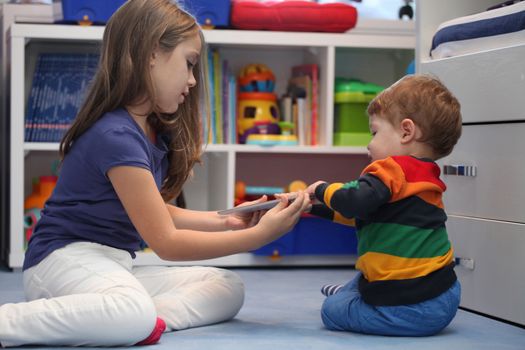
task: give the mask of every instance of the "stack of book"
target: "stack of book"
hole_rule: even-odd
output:
[[[295,133],[298,138],[299,144],[313,146],[318,145],[319,125],[319,70],[317,64],[305,64],[292,67],[292,72],[286,95],[281,98],[281,113],[283,121],[292,122],[295,126]]]

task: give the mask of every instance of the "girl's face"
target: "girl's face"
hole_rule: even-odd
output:
[[[179,104],[182,104],[190,89],[196,85],[196,80],[193,74],[193,68],[198,62],[201,49],[201,40],[199,34],[195,35],[180,43],[170,52],[163,52],[157,49],[153,54],[151,60],[151,74],[157,98],[156,103],[163,113],[172,114],[178,109]]]
[[[373,115],[369,117],[369,125],[372,138],[367,147],[369,155],[372,161],[374,161],[386,158],[390,156],[399,155],[403,155],[403,150],[401,141],[403,133],[401,128],[395,128],[389,121],[384,118]]]

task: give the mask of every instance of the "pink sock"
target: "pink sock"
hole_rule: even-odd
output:
[[[165,322],[161,319],[157,317],[156,322],[156,324],[153,330],[149,336],[145,339],[141,341],[134,345],[152,345],[157,343],[160,339],[162,334],[166,328],[166,326]]]

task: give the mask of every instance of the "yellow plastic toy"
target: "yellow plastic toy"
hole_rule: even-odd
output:
[[[297,137],[292,134],[293,125],[285,125],[281,124],[276,95],[273,92],[275,84],[275,78],[271,70],[265,64],[252,64],[246,66],[241,70],[239,78],[239,84],[240,92],[238,96],[238,107],[237,130],[240,144],[255,144],[264,146],[283,145],[297,145]]]
[[[280,129],[277,123],[279,122],[279,113],[276,102],[276,98],[273,93],[259,92],[245,92],[239,94],[238,101],[239,114],[238,121],[238,130],[240,143],[247,143],[248,137],[256,134],[263,135],[276,135],[280,134]]]

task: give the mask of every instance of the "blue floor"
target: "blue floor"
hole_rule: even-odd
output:
[[[147,348],[154,350],[182,349],[187,350],[208,350],[223,349],[227,350],[330,349],[365,349],[370,350],[389,349],[438,349],[442,350],[495,349],[525,349],[525,329],[517,327],[461,310],[448,328],[438,336],[418,338],[405,338],[374,336],[341,332],[334,332],[324,329],[320,319],[319,312],[323,297],[318,290],[322,284],[345,282],[353,276],[354,271],[345,269],[238,269],[237,271],[245,281],[246,291],[245,305],[234,320],[221,324],[164,334],[159,344]],[[23,301],[21,275],[19,271],[13,273],[0,271],[0,303]],[[50,349],[39,347],[27,347],[27,349]]]

